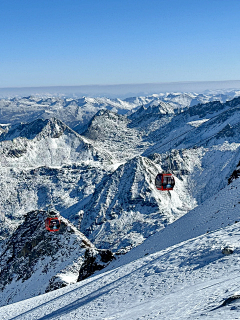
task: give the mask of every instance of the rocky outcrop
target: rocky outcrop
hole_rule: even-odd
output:
[[[224,247],[222,250],[222,254],[227,255],[233,254],[234,250],[232,247],[226,246],[228,247]]]
[[[231,175],[228,179],[228,184],[232,183],[232,182],[238,178],[239,178],[240,174],[240,162],[239,162],[236,169],[235,169]]]
[[[85,261],[82,265],[79,271],[78,281],[80,281],[88,277],[93,274],[95,273],[93,272],[100,270],[104,268],[106,264],[114,259],[114,257],[113,253],[109,250],[98,250],[98,252],[90,248],[85,251]]]
[[[6,304],[11,303],[40,294],[54,290],[79,281],[91,275],[97,270],[104,268],[113,257],[109,250],[99,252],[93,244],[80,232],[70,223],[62,217],[60,217],[61,225],[59,232],[50,232],[46,230],[44,222],[47,216],[46,211],[31,211],[25,216],[25,220],[5,243],[3,252],[0,257],[0,296],[1,306]]]

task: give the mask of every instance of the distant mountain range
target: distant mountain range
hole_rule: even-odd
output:
[[[21,299],[16,288],[28,289],[19,285],[22,280],[15,268],[6,271],[11,259],[15,266],[17,254],[7,253],[5,247],[14,248],[13,239],[19,238],[24,227],[27,234],[32,227],[31,223],[26,223],[26,216],[33,215],[34,233],[36,239],[45,232],[43,224],[37,217],[37,213],[44,210],[49,206],[55,207],[60,213],[67,225],[85,236],[96,250],[108,249],[118,255],[128,252],[153,236],[170,229],[170,225],[186,217],[227,187],[229,182],[235,180],[233,172],[239,169],[240,153],[240,98],[237,91],[222,94],[168,94],[126,99],[88,98],[74,99],[27,97],[0,100],[0,222],[0,235],[1,273],[7,280],[2,284],[7,296],[4,303],[9,303]],[[171,172],[175,176],[176,186],[172,192],[161,192],[156,189],[154,183],[156,175],[160,172]],[[51,278],[42,276],[43,289],[31,291],[31,295],[26,295],[23,291],[21,297],[29,297],[45,292]],[[56,276],[63,268],[60,255],[55,257],[56,271],[51,273],[51,277]],[[30,263],[29,283],[34,283],[37,269]],[[28,236],[19,247],[20,251],[27,246]],[[9,296],[13,285],[16,299]],[[73,262],[73,257],[68,256],[67,262],[70,266]],[[60,246],[65,246],[62,233]],[[27,257],[33,252],[30,247]],[[81,273],[78,266],[76,273]]]
[[[157,93],[176,92],[188,92],[205,93],[205,91],[222,91],[239,90],[240,84],[240,80],[230,80],[226,81],[209,81],[175,82],[164,83],[126,84],[110,85],[92,85],[70,86],[33,87],[0,88],[0,98],[21,96],[38,95],[48,97],[51,95],[57,96],[74,97],[80,97],[85,96],[94,97],[125,98],[137,96],[145,96]]]

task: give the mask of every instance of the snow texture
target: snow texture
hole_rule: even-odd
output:
[[[1,165],[0,170],[0,226],[2,265],[7,282],[3,284],[2,305],[18,301],[18,303],[0,308],[0,319],[203,319],[236,319],[240,306],[238,281],[239,247],[239,198],[240,186],[238,178],[240,155],[240,101],[237,91],[218,94],[171,93],[124,99],[91,98],[71,99],[30,97],[0,100],[1,117],[0,136]],[[87,253],[82,255],[82,264],[77,266],[77,273],[66,272],[59,256],[53,274],[45,276],[40,272],[48,257],[44,253],[42,265],[33,269],[29,282],[16,281],[21,271],[7,272],[10,256],[14,238],[24,225],[24,215],[31,210],[44,210],[49,205],[54,206],[73,229],[85,236],[97,255],[98,249],[109,249],[115,252],[118,258],[101,271],[86,273],[93,257]],[[154,184],[155,177],[158,172],[172,172],[177,184],[172,192],[157,191]],[[51,291],[63,283],[72,285],[39,296],[52,284]],[[77,257],[68,256],[64,263],[71,267]],[[42,285],[34,286],[39,278]],[[96,262],[103,258],[100,253]],[[62,234],[58,241],[64,241]],[[28,300],[19,300],[34,297]]]
[[[209,199],[207,203],[189,213],[166,228],[162,232],[151,237],[141,245],[115,261],[97,275],[89,278],[77,284],[22,302],[0,308],[0,315],[2,319],[65,319],[199,319],[237,319],[240,308],[238,297],[239,293],[239,236],[239,218],[239,205],[238,200],[240,189],[240,184],[237,179],[233,184],[222,190],[217,199]],[[230,245],[233,249],[233,254],[227,255],[222,254],[222,248]],[[233,204],[229,212],[229,203]],[[230,202],[223,202],[224,198]],[[206,223],[208,218],[211,223]],[[173,237],[174,233],[178,237]]]

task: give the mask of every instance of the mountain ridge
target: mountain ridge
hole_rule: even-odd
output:
[[[33,211],[26,214],[24,222],[20,225],[9,239],[5,243],[3,252],[1,252],[0,272],[1,306],[7,303],[12,303],[20,300],[29,298],[36,295],[36,288],[38,295],[54,290],[79,281],[79,277],[83,279],[104,267],[113,257],[110,251],[106,252],[109,257],[102,251],[98,251],[94,245],[68,221],[62,217],[59,217],[61,224],[60,229],[57,233],[45,231],[44,221],[47,217],[47,212],[43,211]],[[88,270],[84,265],[91,256],[93,260],[91,267],[88,262]]]
[[[206,213],[216,199],[224,208],[221,197],[234,193],[238,198],[238,180],[228,185],[238,167],[240,156],[240,143],[238,139],[239,98],[223,103],[214,101],[194,106],[185,105],[189,100],[188,96],[164,95],[173,100],[172,104],[165,102],[150,101],[146,98],[147,103],[141,107],[142,100],[138,99],[139,109],[123,115],[115,113],[111,110],[100,110],[86,123],[84,131],[82,124],[78,127],[81,135],[57,118],[35,120],[21,125],[11,124],[1,127],[0,144],[1,161],[0,174],[0,204],[4,215],[0,222],[2,246],[24,222],[23,215],[31,211],[42,210],[50,205],[56,208],[64,219],[68,219],[72,225],[83,233],[96,248],[113,250],[122,262],[133,259],[137,251],[136,259],[144,259],[145,254],[153,255],[172,246],[176,246],[181,241],[189,241],[190,237],[195,238],[208,231],[215,232],[215,227],[222,228],[231,227],[237,220],[238,202],[232,204],[236,206],[231,214],[223,219],[225,224],[220,224],[220,209]],[[172,192],[161,192],[156,190],[154,180],[158,172],[170,172],[175,176],[176,184]],[[172,105],[181,98],[186,102],[181,107]],[[118,259],[110,264],[106,272],[118,265]],[[86,263],[79,279],[84,281]],[[154,242],[166,243],[166,247],[155,246]],[[52,280],[52,289],[59,280],[58,276]],[[75,103],[70,99],[67,107],[76,107]],[[25,98],[35,105],[36,98]],[[189,226],[189,231],[183,230],[185,225]],[[172,241],[164,240],[164,235]],[[221,253],[216,254],[221,260]],[[104,274],[99,271],[99,277]],[[85,258],[90,262],[92,258]]]

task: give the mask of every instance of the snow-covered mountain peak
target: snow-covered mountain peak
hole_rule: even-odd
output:
[[[94,125],[94,123],[99,121],[99,119],[101,119],[100,121],[102,121],[102,119],[106,119],[111,120],[115,122],[118,121],[129,122],[128,118],[126,116],[120,115],[116,113],[109,110],[106,110],[102,109],[98,111],[90,121],[88,125],[90,127],[92,125]]]
[[[140,117],[144,117],[149,116],[153,117],[154,116],[160,116],[166,114],[172,114],[176,111],[175,110],[169,103],[166,103],[162,101],[153,101],[152,103],[147,106],[145,105],[143,105],[134,112],[130,117],[132,119],[136,119]]]
[[[90,139],[94,141],[96,146],[101,149],[109,150],[118,163],[129,159],[141,154],[142,151],[147,148],[149,144],[146,140],[146,142],[142,141],[142,132],[137,127],[136,129],[131,127],[131,120],[126,116],[117,114],[111,111],[107,110],[100,110],[91,120],[88,125],[86,129],[82,134],[85,137]]]
[[[47,136],[55,138],[59,137],[64,131],[68,130],[68,131],[72,130],[68,127],[61,121],[55,118],[51,118],[45,120],[39,119],[35,120],[32,122],[24,124],[25,123],[17,124],[13,125],[13,126],[8,128],[8,132],[5,133],[0,136],[0,141],[7,140],[12,140],[16,138],[20,137],[28,139],[33,139],[37,136]]]
[[[219,100],[225,102],[239,95],[239,90],[217,93],[215,92],[203,94],[189,93],[175,93],[155,94],[145,97],[145,96],[128,98],[124,100],[118,99],[111,99],[103,97],[95,98],[90,97],[70,98],[69,97],[63,98],[56,96],[31,96],[6,99],[0,99],[0,105],[1,123],[9,123],[10,118],[12,124],[23,122],[30,122],[39,118],[45,119],[55,117],[61,120],[72,128],[78,126],[80,127],[86,125],[87,123],[98,110],[103,109],[110,110],[119,114],[126,114],[138,108],[143,105],[147,107],[151,105],[158,105],[163,102],[168,103],[174,110],[182,110],[200,103],[206,103],[210,101]]]
[[[194,200],[189,193],[184,193],[183,190],[186,183],[186,179],[181,180],[176,177],[176,191],[170,192],[159,192],[155,186],[155,178],[157,174],[161,169],[160,165],[155,165],[150,159],[138,156],[121,165],[109,176],[104,179],[93,193],[91,201],[86,205],[81,207],[83,214],[80,230],[99,248],[109,248],[115,251],[122,252],[128,251],[133,247],[140,243],[151,234],[159,230],[179,217],[195,206]]]
[[[94,146],[93,142],[84,137],[81,136],[66,125],[62,121],[54,118],[44,120],[39,119],[27,124],[15,125],[6,132],[2,133],[0,137],[3,142],[0,142],[1,146],[2,160],[1,158],[2,165],[11,167],[16,166],[31,167],[44,165],[47,166],[58,166],[74,162],[86,162],[93,161],[111,163],[111,156],[107,151],[99,150]]]

